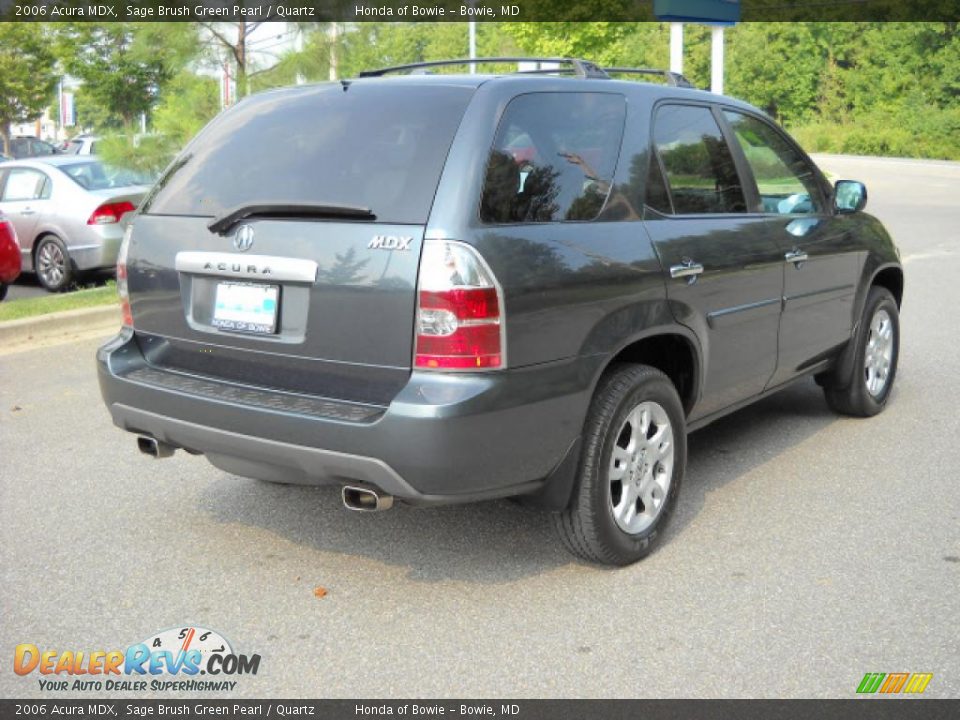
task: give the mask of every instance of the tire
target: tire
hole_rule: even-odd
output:
[[[61,292],[71,285],[74,275],[72,262],[65,245],[58,237],[51,235],[46,235],[39,241],[35,254],[34,270],[41,285],[50,292]]]
[[[892,294],[885,287],[873,286],[869,291],[860,323],[848,349],[854,356],[848,363],[845,356],[841,361],[842,365],[847,365],[851,368],[846,377],[834,376],[824,387],[825,397],[830,408],[841,414],[859,417],[870,417],[882,411],[887,403],[895,380],[899,354],[900,330],[898,306]]]
[[[584,444],[573,496],[567,509],[554,515],[555,524],[564,545],[573,554],[588,561],[612,565],[627,565],[642,559],[655,549],[672,514],[686,466],[686,438],[685,417],[680,399],[671,381],[660,371],[646,365],[618,365],[604,376],[593,398],[583,432]],[[642,431],[645,411],[647,419],[646,441],[642,432],[633,433],[635,428]]]
[[[7,294],[8,289],[8,285],[4,283],[0,283],[0,301],[4,300]]]

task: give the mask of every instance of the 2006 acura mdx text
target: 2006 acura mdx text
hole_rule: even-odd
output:
[[[117,268],[124,328],[98,352],[100,387],[116,425],[138,435],[141,451],[161,458],[182,447],[229,473],[283,483],[340,484],[347,508],[385,510],[396,500],[425,505],[515,496],[552,511],[567,549],[591,561],[626,565],[653,550],[676,503],[687,459],[686,433],[811,374],[824,388],[829,406],[848,415],[873,416],[888,402],[896,371],[903,274],[897,250],[881,223],[863,212],[867,190],[854,180],[830,184],[802,150],[760,111],[742,102],[690,88],[677,74],[659,73],[666,83],[632,81],[641,71],[599,68],[585,61],[564,60],[554,73],[432,74],[392,68],[333,83],[284,89],[251,96],[217,118],[187,146],[148,195],[126,234]]]

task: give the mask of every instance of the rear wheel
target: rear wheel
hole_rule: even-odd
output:
[[[0,301],[4,300],[6,296],[8,289],[8,285],[4,283],[0,283]]]
[[[896,375],[899,350],[899,318],[897,304],[892,294],[885,288],[874,286],[869,291],[862,319],[847,351],[854,355],[848,363],[851,369],[847,377],[833,377],[824,388],[827,404],[835,411],[843,414],[862,417],[873,416],[883,410],[889,398]]]
[[[686,464],[686,433],[683,409],[674,385],[662,372],[644,365],[623,365],[609,372],[602,381],[593,400],[584,430],[584,447],[574,495],[568,508],[555,515],[555,523],[562,540],[570,552],[589,561],[615,565],[626,565],[641,559],[652,552],[661,537],[673,510]]]
[[[40,240],[36,250],[35,263],[35,270],[39,281],[49,292],[60,292],[68,287],[73,277],[72,263],[65,245],[57,236],[47,235]]]

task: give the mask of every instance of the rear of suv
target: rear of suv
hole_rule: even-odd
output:
[[[554,73],[401,74],[412,67],[392,68],[335,83],[271,91],[247,99],[212,122],[166,170],[126,232],[117,272],[124,321],[121,333],[98,351],[100,389],[116,425],[137,435],[141,451],[159,458],[184,448],[230,473],[276,482],[341,485],[347,508],[385,510],[397,499],[419,506],[517,496],[552,513],[567,549],[591,561],[627,565],[653,550],[672,512],[684,473],[687,433],[803,377],[816,376],[832,408],[864,417],[884,408],[896,374],[903,275],[895,246],[879,222],[862,211],[867,190],[857,181],[829,183],[801,149],[763,114],[745,103],[690,88],[681,77],[662,72],[666,85],[617,79],[651,71],[605,70],[582,60],[562,60]]]

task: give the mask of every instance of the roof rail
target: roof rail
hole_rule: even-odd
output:
[[[601,69],[608,74],[630,74],[655,75],[663,77],[669,86],[695,89],[695,86],[686,78],[682,74],[667,70],[650,68],[605,67]]]
[[[461,65],[472,65],[502,63],[514,63],[527,62],[563,64],[571,66],[572,74],[584,78],[608,79],[607,75],[600,67],[593,63],[585,60],[573,58],[512,57],[494,57],[492,58],[458,59],[420,62],[362,71],[359,73],[359,77],[378,77],[390,73],[409,71],[421,71],[434,67]],[[535,73],[564,72],[559,69],[539,69],[531,71],[525,71]]]

